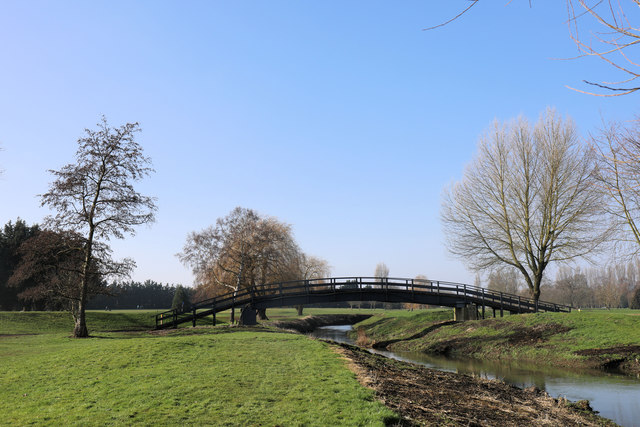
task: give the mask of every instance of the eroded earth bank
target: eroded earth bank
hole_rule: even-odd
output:
[[[335,351],[342,355],[361,383],[375,391],[377,399],[402,416],[405,425],[520,426],[600,426],[617,424],[596,415],[585,400],[574,403],[563,399],[554,399],[545,392],[533,387],[524,390],[497,380],[488,380],[463,374],[438,371],[384,357],[353,346],[342,344],[334,344]]]

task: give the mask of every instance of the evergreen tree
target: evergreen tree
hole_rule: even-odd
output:
[[[24,306],[24,302],[19,299],[17,295],[33,284],[25,283],[19,287],[8,287],[8,280],[13,273],[21,258],[18,249],[23,243],[40,232],[39,226],[36,224],[29,226],[22,220],[18,218],[15,223],[9,221],[0,232],[0,310],[19,310]]]
[[[191,306],[190,297],[188,291],[182,286],[177,286],[172,303],[172,309],[176,309],[184,311],[190,310]]]

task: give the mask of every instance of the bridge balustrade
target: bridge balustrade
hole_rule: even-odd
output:
[[[190,321],[194,323],[197,318],[212,315],[215,324],[215,313],[239,306],[262,304],[267,306],[294,305],[317,302],[325,302],[326,296],[334,296],[336,301],[352,298],[365,301],[369,298],[378,301],[391,301],[390,296],[397,302],[435,301],[435,305],[446,305],[453,306],[475,304],[482,307],[483,315],[485,306],[518,313],[538,311],[571,311],[571,307],[542,301],[536,305],[533,299],[512,294],[494,291],[474,286],[450,282],[419,279],[362,277],[335,277],[329,278],[301,280],[266,284],[261,284],[204,300],[195,303],[189,311],[177,309],[164,312],[156,315],[156,328],[162,328]]]

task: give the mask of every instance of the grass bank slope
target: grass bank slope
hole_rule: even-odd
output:
[[[95,332],[90,339],[70,339],[67,324],[53,315],[49,323],[52,327],[44,334],[41,327],[28,324],[29,320],[6,320],[17,313],[2,313],[2,328],[11,325],[12,333],[4,332],[0,337],[0,411],[3,423],[10,425],[40,424],[63,425],[73,424],[88,425],[123,424],[194,425],[383,425],[398,419],[393,412],[374,400],[373,392],[362,387],[340,358],[324,343],[298,335],[272,332],[263,328],[199,328],[157,333],[143,332]],[[125,329],[120,322],[104,322],[105,331]],[[97,331],[98,322],[95,318],[93,331]],[[31,319],[46,321],[41,315]],[[57,323],[62,331],[53,329]]]
[[[385,316],[373,317],[359,324],[371,343],[394,340],[388,348],[459,357],[469,357],[494,360],[515,360],[562,366],[619,368],[627,372],[640,373],[640,312],[631,310],[592,310],[569,313],[545,313],[517,315],[451,324],[433,328],[434,323],[444,321],[445,313],[438,311],[429,311],[401,317]],[[429,333],[419,334],[429,328]],[[436,320],[429,317],[443,316]]]

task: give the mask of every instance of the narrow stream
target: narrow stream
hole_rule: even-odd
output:
[[[369,350],[376,353],[399,360],[420,364],[430,368],[446,371],[469,374],[489,379],[500,379],[521,388],[529,387],[533,385],[545,391],[554,397],[564,397],[573,401],[586,399],[590,401],[591,407],[604,417],[612,420],[621,426],[630,427],[640,427],[640,380],[632,377],[595,370],[587,370],[573,371],[565,369],[547,368],[532,365],[489,362],[470,360],[449,359],[444,357],[436,357],[414,352],[397,352]],[[354,345],[355,341],[347,335],[352,328],[351,324],[318,328],[309,335],[316,337]]]

